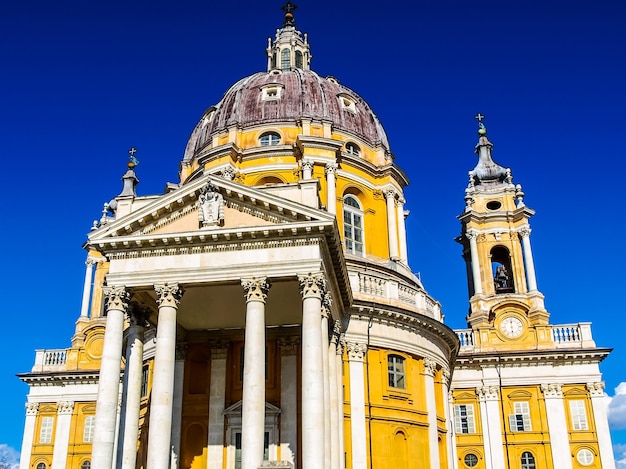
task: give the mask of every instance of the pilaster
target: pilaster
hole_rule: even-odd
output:
[[[367,469],[367,448],[366,444],[367,440],[365,406],[364,373],[364,360],[367,349],[366,344],[357,342],[346,341],[345,344],[348,355],[350,379],[350,410],[352,457],[352,469]]]

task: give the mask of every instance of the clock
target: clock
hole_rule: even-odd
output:
[[[504,335],[510,338],[515,338],[521,335],[523,331],[523,323],[518,317],[514,316],[506,316],[500,323],[500,329]]]

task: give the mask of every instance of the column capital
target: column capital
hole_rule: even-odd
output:
[[[525,225],[518,230],[518,233],[521,238],[525,238],[530,236],[531,230],[530,226],[526,225]]]
[[[400,195],[396,201],[396,205],[401,207],[402,206],[406,203],[406,201],[404,197]]]
[[[476,386],[476,392],[481,402],[492,400],[498,400],[498,386]]]
[[[235,178],[236,173],[234,169],[231,167],[227,167],[222,170],[222,177],[223,177],[228,180],[232,180],[231,181]]]
[[[429,357],[425,357],[423,360],[425,374],[429,376],[434,377],[434,376],[436,372],[436,361]]]
[[[308,275],[299,275],[298,278],[300,284],[300,288],[303,299],[310,298],[317,298],[322,299],[326,290],[326,281],[322,272],[313,274],[309,273]]]
[[[71,415],[73,411],[74,406],[74,402],[72,401],[62,401],[57,403],[57,413],[60,415]]]
[[[448,368],[442,368],[442,376],[444,383],[446,386],[450,386],[451,382],[451,374]]]
[[[344,343],[347,350],[349,361],[363,361],[365,354],[367,350],[367,344],[355,342],[348,341],[344,342]]]
[[[605,383],[603,382],[595,382],[591,383],[587,383],[586,385],[587,389],[589,392],[591,397],[604,397],[604,393]]]
[[[465,234],[466,238],[470,240],[474,240],[478,237],[479,233],[478,231],[473,229],[468,229]]]
[[[278,340],[278,345],[280,349],[281,356],[292,356],[297,355],[298,346],[300,343],[299,337],[295,336],[289,336],[285,337],[280,337]]]
[[[387,187],[383,189],[383,192],[386,199],[393,199],[397,193],[397,190],[393,187]]]
[[[308,171],[312,171],[314,166],[314,161],[306,159],[302,159],[304,160],[301,160],[301,166],[303,170]]]
[[[341,321],[339,320],[335,320],[334,322],[333,320],[333,325],[331,339],[331,343],[338,345],[340,342],[342,331]]]
[[[562,398],[563,396],[562,389],[562,385],[559,383],[551,383],[549,384],[541,384],[541,390],[545,398]]]
[[[130,298],[130,294],[126,287],[122,286],[105,286],[101,288],[107,302],[107,310],[116,310],[125,311],[128,307],[129,302]]]
[[[332,298],[331,294],[327,291],[323,293],[322,300],[322,315],[327,318],[331,317]]]
[[[155,284],[154,286],[157,296],[157,303],[160,308],[165,306],[172,307],[177,309],[178,307],[184,291],[176,282],[171,284],[167,283],[165,284]]]
[[[38,412],[40,403],[36,402],[28,402],[25,404],[26,410],[26,415],[29,416],[36,416]]]
[[[246,301],[247,304],[251,301],[255,301],[265,303],[267,298],[267,295],[271,285],[267,280],[267,278],[263,277],[265,278],[242,279],[241,284],[244,290]]]
[[[325,174],[327,175],[330,173],[335,174],[338,169],[338,164],[335,162],[330,162],[325,165]]]

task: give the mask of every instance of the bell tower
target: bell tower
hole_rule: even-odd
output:
[[[462,234],[457,240],[464,248],[463,254],[467,267],[470,308],[467,318],[468,326],[474,329],[487,329],[497,332],[501,340],[521,338],[528,328],[541,328],[548,325],[549,314],[545,309],[543,295],[538,291],[530,239],[530,219],[535,212],[524,204],[522,186],[513,182],[511,170],[496,163],[492,157],[493,145],[487,136],[487,130],[483,122],[484,116],[477,114],[479,141],[474,149],[479,159],[474,169],[469,172],[469,183],[465,191],[465,211],[458,217],[462,224]]]

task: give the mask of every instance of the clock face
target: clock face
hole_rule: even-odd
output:
[[[514,316],[508,316],[501,321],[500,326],[501,331],[508,337],[514,338],[519,336],[523,331],[523,325],[522,321],[518,318]]]

